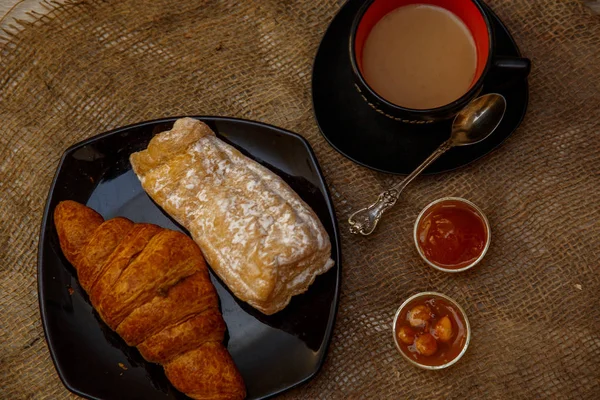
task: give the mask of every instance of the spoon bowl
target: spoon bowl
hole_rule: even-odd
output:
[[[467,105],[455,118],[452,127],[451,139],[453,146],[461,146],[479,143],[491,135],[496,129],[502,120],[504,116],[506,108],[506,100],[501,94],[489,94],[477,98]]]

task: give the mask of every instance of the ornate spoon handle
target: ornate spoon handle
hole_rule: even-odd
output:
[[[350,232],[354,234],[370,235],[374,231],[384,212],[394,206],[400,194],[405,188],[412,181],[426,168],[448,150],[453,147],[453,143],[450,139],[441,144],[421,165],[420,165],[409,175],[403,180],[389,189],[380,194],[377,201],[369,206],[354,213],[349,217],[348,221],[350,225]]]

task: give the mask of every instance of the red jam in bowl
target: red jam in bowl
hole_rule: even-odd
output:
[[[473,264],[485,250],[489,235],[485,222],[479,211],[467,203],[462,201],[448,199],[430,206],[424,213],[417,224],[416,240],[422,254],[428,261],[444,269],[461,269]]]

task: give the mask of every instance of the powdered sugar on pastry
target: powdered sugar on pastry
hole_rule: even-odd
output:
[[[187,117],[177,121],[172,130],[159,134],[150,142],[148,149],[131,156],[132,165],[144,188],[153,199],[181,224],[187,228],[201,248],[209,264],[236,296],[269,315],[283,309],[294,295],[304,292],[317,276],[333,266],[329,237],[315,214],[281,178],[216,137],[204,123]]]

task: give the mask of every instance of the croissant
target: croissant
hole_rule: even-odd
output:
[[[242,399],[246,396],[244,383],[230,355],[222,344],[226,326],[218,307],[218,296],[211,282],[202,253],[193,240],[181,233],[149,224],[136,224],[125,218],[116,218],[106,221],[92,209],[73,201],[63,201],[55,208],[54,219],[61,248],[67,260],[75,267],[81,285],[89,295],[92,304],[102,319],[131,346],[136,346],[145,360],[163,365],[167,377],[174,387],[194,399]]]

